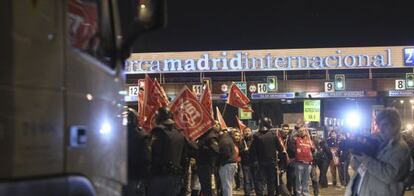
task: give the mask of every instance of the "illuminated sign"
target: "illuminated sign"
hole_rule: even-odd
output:
[[[335,92],[310,92],[305,94],[304,98],[333,98],[338,97],[336,98],[343,97],[363,97],[367,96],[365,92],[363,91],[339,91]]]
[[[227,94],[225,93],[223,94],[212,94],[212,100],[220,100],[224,101],[227,100]]]
[[[247,92],[247,86],[246,82],[235,82],[236,85],[246,96]]]
[[[407,66],[414,66],[414,48],[404,48],[404,65]]]
[[[316,70],[339,69],[356,69],[379,68],[391,68],[408,66],[412,63],[414,52],[414,48],[397,46],[395,47],[371,47],[349,48],[330,48],[308,49],[267,50],[229,51],[189,52],[140,53],[134,53],[126,62],[126,74],[163,73],[207,72],[224,72],[247,71],[267,71],[290,70]]]
[[[389,97],[409,97],[414,96],[414,90],[390,90],[388,94]]]
[[[238,111],[239,115],[239,119],[244,120],[248,120],[252,119],[252,112],[245,112],[243,109],[239,108]],[[249,104],[249,108],[251,109],[251,107]]]
[[[138,100],[138,96],[128,96],[130,95],[126,96],[125,95],[124,100],[126,102],[137,102]]]
[[[293,92],[288,92],[284,93],[265,93],[267,94],[252,93],[251,96],[252,99],[284,99],[295,98],[295,93]]]
[[[304,121],[309,122],[320,122],[320,100],[304,100]]]

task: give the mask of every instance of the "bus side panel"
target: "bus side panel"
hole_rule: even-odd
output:
[[[0,59],[2,59],[0,66],[0,153],[2,157],[0,163],[0,179],[5,178],[11,175],[11,168],[12,162],[7,160],[12,160],[13,132],[10,130],[13,130],[13,123],[12,116],[14,116],[13,106],[14,104],[12,91],[11,86],[13,79],[13,62],[12,53],[13,49],[12,34],[12,1],[0,1],[0,24],[4,25],[2,31],[0,31],[0,43],[2,43],[0,46]]]
[[[115,78],[115,72],[106,67],[88,56],[72,48],[68,48],[68,52],[66,68],[66,84],[67,88],[66,101],[67,114],[66,123],[69,129],[73,129],[77,127],[85,127],[87,139],[86,145],[77,147],[71,147],[67,148],[67,162],[66,171],[72,173],[81,173],[86,175],[92,182],[96,189],[97,195],[120,195],[122,190],[122,185],[126,183],[126,133],[125,126],[122,125],[122,119],[123,103],[122,98],[118,93],[122,88],[123,81]]]
[[[3,106],[6,110],[0,115],[7,120],[7,140],[14,142],[5,150],[13,153],[12,158],[4,160],[11,166],[5,169],[10,170],[12,178],[20,178],[51,175],[63,173],[63,147],[64,143],[63,120],[63,47],[61,15],[61,2],[52,0],[34,2],[26,1],[12,1],[12,49],[13,63],[8,71],[12,78],[4,87],[8,101],[2,102]]]
[[[62,92],[39,89],[22,89],[18,88],[15,92],[16,102],[15,110],[16,114],[15,125],[15,142],[14,149],[15,153],[14,160],[13,176],[17,177],[38,176],[43,176],[63,173],[63,145],[64,141],[63,122],[63,109]]]

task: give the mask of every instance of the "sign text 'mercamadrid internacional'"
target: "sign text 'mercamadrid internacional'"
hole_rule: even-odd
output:
[[[387,68],[398,67],[402,67],[403,47],[389,47],[377,48],[373,47],[371,48],[356,48],[354,51],[352,48],[334,49],[312,49],[278,50],[228,51],[220,52],[216,51],[208,52],[188,52],[166,53],[135,53],[131,58],[126,61],[126,72],[131,74],[134,73],[162,73],[185,72],[214,72],[237,71],[266,71],[289,70],[336,69]]]

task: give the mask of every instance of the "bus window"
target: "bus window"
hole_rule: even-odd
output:
[[[100,5],[98,0],[69,0],[68,5],[68,11],[67,15],[69,36],[69,43],[72,48],[79,50],[88,54],[107,64],[111,64],[105,57],[105,52],[103,47],[101,29],[100,22],[100,18],[101,14],[99,13]]]
[[[114,1],[90,0],[69,0],[67,12],[67,29],[69,36],[69,43],[72,48],[88,54],[114,69],[117,62],[121,62],[130,56],[130,49],[136,38],[144,32],[163,26],[165,21],[165,0],[136,0]]]

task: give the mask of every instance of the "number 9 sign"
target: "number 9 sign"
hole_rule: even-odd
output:
[[[334,82],[325,82],[325,92],[335,92],[334,86]]]

